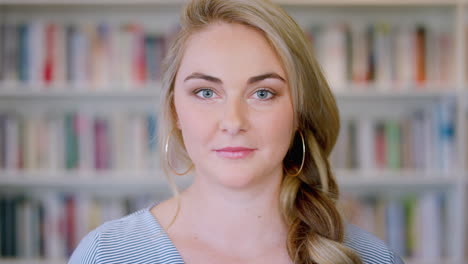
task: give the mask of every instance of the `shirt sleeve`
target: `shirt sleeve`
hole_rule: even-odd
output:
[[[96,257],[98,249],[99,239],[99,233],[97,229],[87,234],[80,242],[72,254],[67,264],[97,264]]]

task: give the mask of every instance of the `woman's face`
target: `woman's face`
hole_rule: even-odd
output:
[[[263,35],[256,30],[239,24],[216,23],[190,37],[175,81],[174,100],[177,116],[177,126],[181,130],[187,151],[195,166],[196,177],[206,177],[226,186],[239,188],[261,183],[275,175],[280,178],[282,174],[282,161],[288,149],[293,130],[293,107],[285,72],[279,59]]]

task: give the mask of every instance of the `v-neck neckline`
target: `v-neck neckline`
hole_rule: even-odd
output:
[[[175,257],[177,257],[175,259],[171,259],[168,263],[181,263],[179,262],[185,263],[179,251],[176,247],[174,243],[166,231],[159,222],[157,218],[151,213],[151,209],[156,206],[157,206],[158,202],[156,202],[146,208],[145,209],[145,213],[147,217],[151,219],[152,224],[154,224],[156,229],[158,230],[160,234],[166,238],[169,243],[169,247],[176,253]]]

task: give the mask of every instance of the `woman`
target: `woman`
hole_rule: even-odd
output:
[[[356,227],[344,224],[335,205],[338,198],[338,188],[328,161],[339,131],[339,115],[334,98],[312,54],[306,38],[298,25],[282,10],[268,1],[256,0],[194,0],[187,4],[182,14],[182,29],[170,49],[165,62],[162,92],[160,129],[163,164],[167,174],[194,174],[193,184],[175,197],[120,219],[105,223],[84,238],[70,259],[70,263],[334,263],[402,263],[400,259],[380,241]]]

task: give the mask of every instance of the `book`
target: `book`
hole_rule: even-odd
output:
[[[435,171],[442,172],[438,175],[449,175],[456,167],[457,158],[455,154],[457,150],[455,145],[456,119],[455,98],[442,98],[430,105],[426,105],[412,109],[401,115],[389,116],[379,116],[355,118],[347,118],[342,120],[341,131],[334,149],[331,155],[331,159],[334,167],[346,169],[358,169],[366,171],[377,170],[390,170],[413,169],[431,173]]]
[[[73,171],[83,175],[91,171],[112,170],[129,170],[148,171],[159,167],[157,163],[158,150],[156,113],[144,110],[138,111],[107,113],[81,110],[62,113],[51,111],[28,113],[0,112],[0,170],[59,171]]]
[[[31,19],[26,22],[0,22],[0,84],[5,84],[5,87],[25,87],[32,90],[61,89],[65,87],[69,89],[88,89],[92,90],[131,89],[138,87],[154,87],[161,77],[161,66],[166,47],[166,35],[147,31],[140,23],[112,23],[104,21],[96,23],[90,22],[77,23],[73,21],[50,21],[39,19]]]
[[[335,91],[362,89],[366,90],[371,88],[382,91],[417,89],[423,89],[428,86],[444,89],[454,82],[454,66],[449,62],[453,60],[453,54],[454,41],[453,32],[442,23],[414,23],[403,21],[371,21],[367,23],[360,21],[351,21],[344,26],[340,23],[319,23],[309,26],[308,34],[318,60],[322,66],[326,77]]]
[[[443,245],[451,235],[445,231],[447,212],[445,207],[447,192],[431,190],[404,194],[393,192],[390,190],[383,193],[363,193],[359,194],[353,193],[344,193],[341,197],[339,204],[343,209],[345,219],[351,223],[356,225],[374,234],[383,240],[394,250],[400,255],[409,258],[416,258],[422,261],[428,261],[436,259],[441,259],[448,254]]]
[[[119,197],[108,197],[92,195],[81,193],[66,193],[56,192],[21,194],[13,192],[6,195],[2,193],[0,197],[0,257],[9,257],[29,259],[36,258],[59,259],[65,259],[69,257],[82,238],[93,229],[107,221],[120,218],[126,215],[155,203],[157,199],[154,194],[144,194],[123,195]]]

